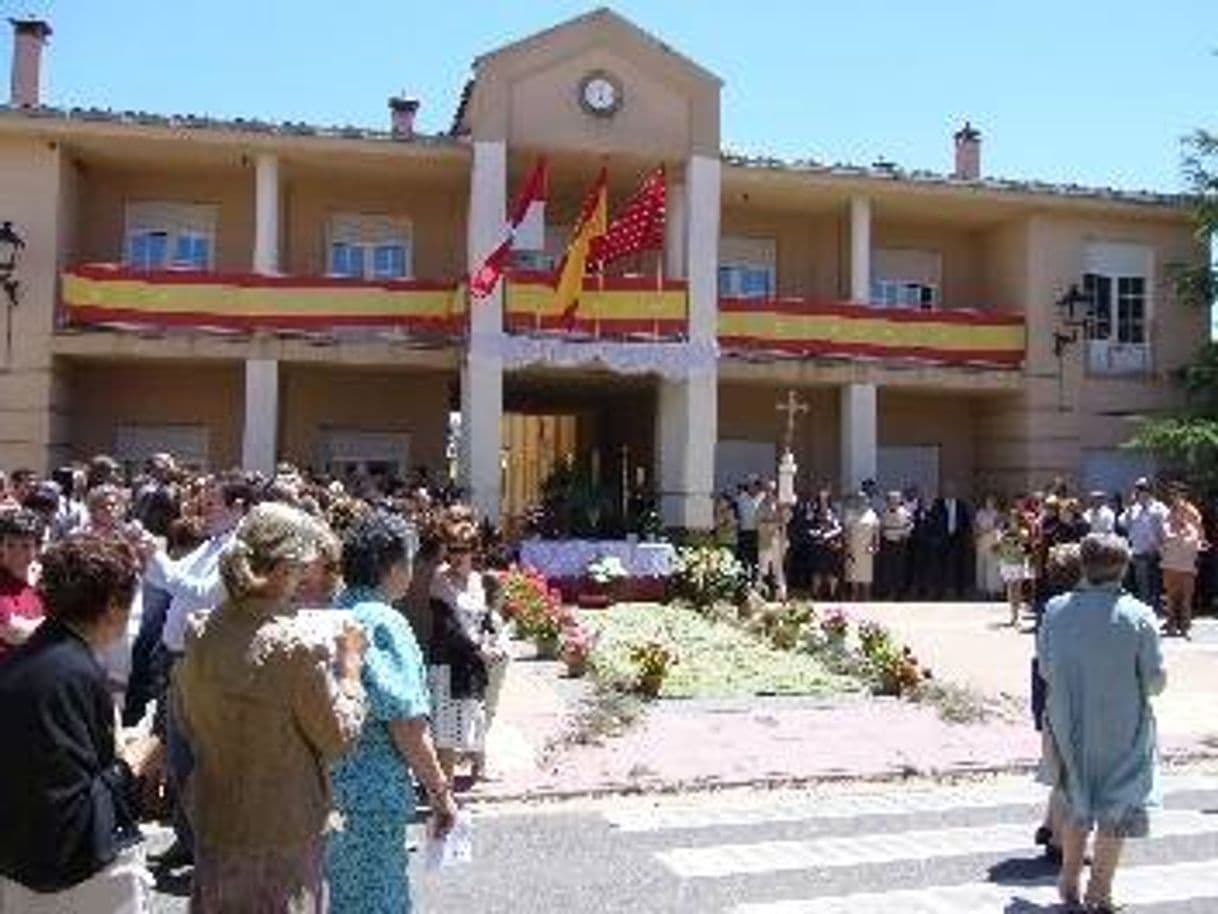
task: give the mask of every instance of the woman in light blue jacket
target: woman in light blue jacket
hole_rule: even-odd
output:
[[[1038,639],[1039,664],[1048,688],[1046,718],[1060,757],[1060,781],[1064,794],[1063,866],[1058,888],[1066,905],[1078,905],[1086,841],[1091,830],[1096,832],[1094,862],[1084,900],[1095,913],[1113,911],[1112,886],[1124,839],[1148,835],[1148,810],[1159,803],[1155,717],[1149,699],[1164,689],[1166,678],[1155,616],[1151,609],[1120,589],[1131,556],[1124,540],[1112,534],[1090,534],[1080,546],[1084,584],[1072,593],[1053,599],[1048,606]]]

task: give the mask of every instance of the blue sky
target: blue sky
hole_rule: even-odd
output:
[[[873,0],[846,4],[829,0],[761,0],[751,3],[654,1],[615,3],[615,9],[724,78],[723,145],[751,153],[867,164],[883,156],[908,168],[950,169],[950,134],[967,116],[985,135],[983,169],[990,175],[1164,190],[1180,188],[1179,137],[1200,124],[1218,129],[1218,0]],[[592,4],[546,0],[524,2],[329,0],[0,0],[5,15],[44,15],[54,26],[44,84],[51,103],[377,126],[387,123],[385,99],[402,90],[422,98],[421,129],[446,130],[473,56],[592,8]]]

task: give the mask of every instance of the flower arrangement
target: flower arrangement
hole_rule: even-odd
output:
[[[708,545],[681,548],[678,552],[673,575],[673,580],[679,594],[698,610],[706,610],[721,602],[735,602],[745,585],[747,576],[744,568],[729,549]]]
[[[607,554],[588,564],[585,572],[588,578],[600,585],[606,586],[614,582],[628,577],[629,573],[619,557]]]
[[[844,643],[849,633],[850,618],[840,609],[835,608],[826,613],[820,622],[821,631],[831,645],[840,645]]]
[[[657,641],[648,641],[633,648],[630,653],[630,659],[637,671],[635,690],[645,696],[654,698],[658,695],[671,667],[678,663],[678,658],[674,649]]]
[[[902,696],[910,694],[925,680],[931,678],[931,671],[922,667],[908,646],[899,646],[886,629],[874,622],[865,622],[860,625],[858,631],[860,646],[867,670],[874,682],[875,691],[884,695]]]
[[[531,569],[513,569],[505,575],[503,584],[504,598],[504,615],[513,622],[518,635],[533,640],[537,646],[539,656],[552,657],[557,655],[560,637],[565,629],[575,621],[570,609],[563,603],[560,593],[549,588],[544,576]]]
[[[596,642],[596,635],[577,623],[574,623],[563,630],[561,637],[560,658],[566,666],[568,674],[573,677],[583,676],[586,671],[588,660]]]

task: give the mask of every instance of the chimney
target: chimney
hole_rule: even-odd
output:
[[[388,103],[391,114],[391,130],[394,138],[408,139],[414,136],[414,120],[420,104],[419,100],[399,96],[389,98]]]
[[[978,180],[981,176],[981,133],[966,120],[963,127],[954,134],[955,148],[955,164],[954,177],[965,180]]]
[[[42,49],[52,31],[48,23],[40,19],[9,19],[13,29],[13,44],[10,106],[31,108],[40,106],[40,76]]]

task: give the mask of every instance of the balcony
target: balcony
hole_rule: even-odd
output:
[[[453,283],[407,280],[378,282],[310,276],[269,276],[187,271],[137,271],[118,266],[92,264],[78,267],[62,275],[61,297],[65,327],[169,330],[174,328],[225,333],[263,331],[287,334],[406,336],[444,341],[464,335],[466,307],[464,289]]]
[[[799,299],[724,299],[719,302],[719,344],[725,354],[834,358],[852,360],[905,361],[935,365],[1017,369],[1025,359],[1026,333],[1023,317],[972,310],[948,310],[928,311],[899,308],[882,308]]]
[[[506,284],[503,327],[511,333],[560,333],[576,337],[619,339],[677,339],[685,336],[688,324],[688,298],[686,282],[652,277],[586,277],[577,309],[565,315],[556,302],[550,273],[513,272]]]

